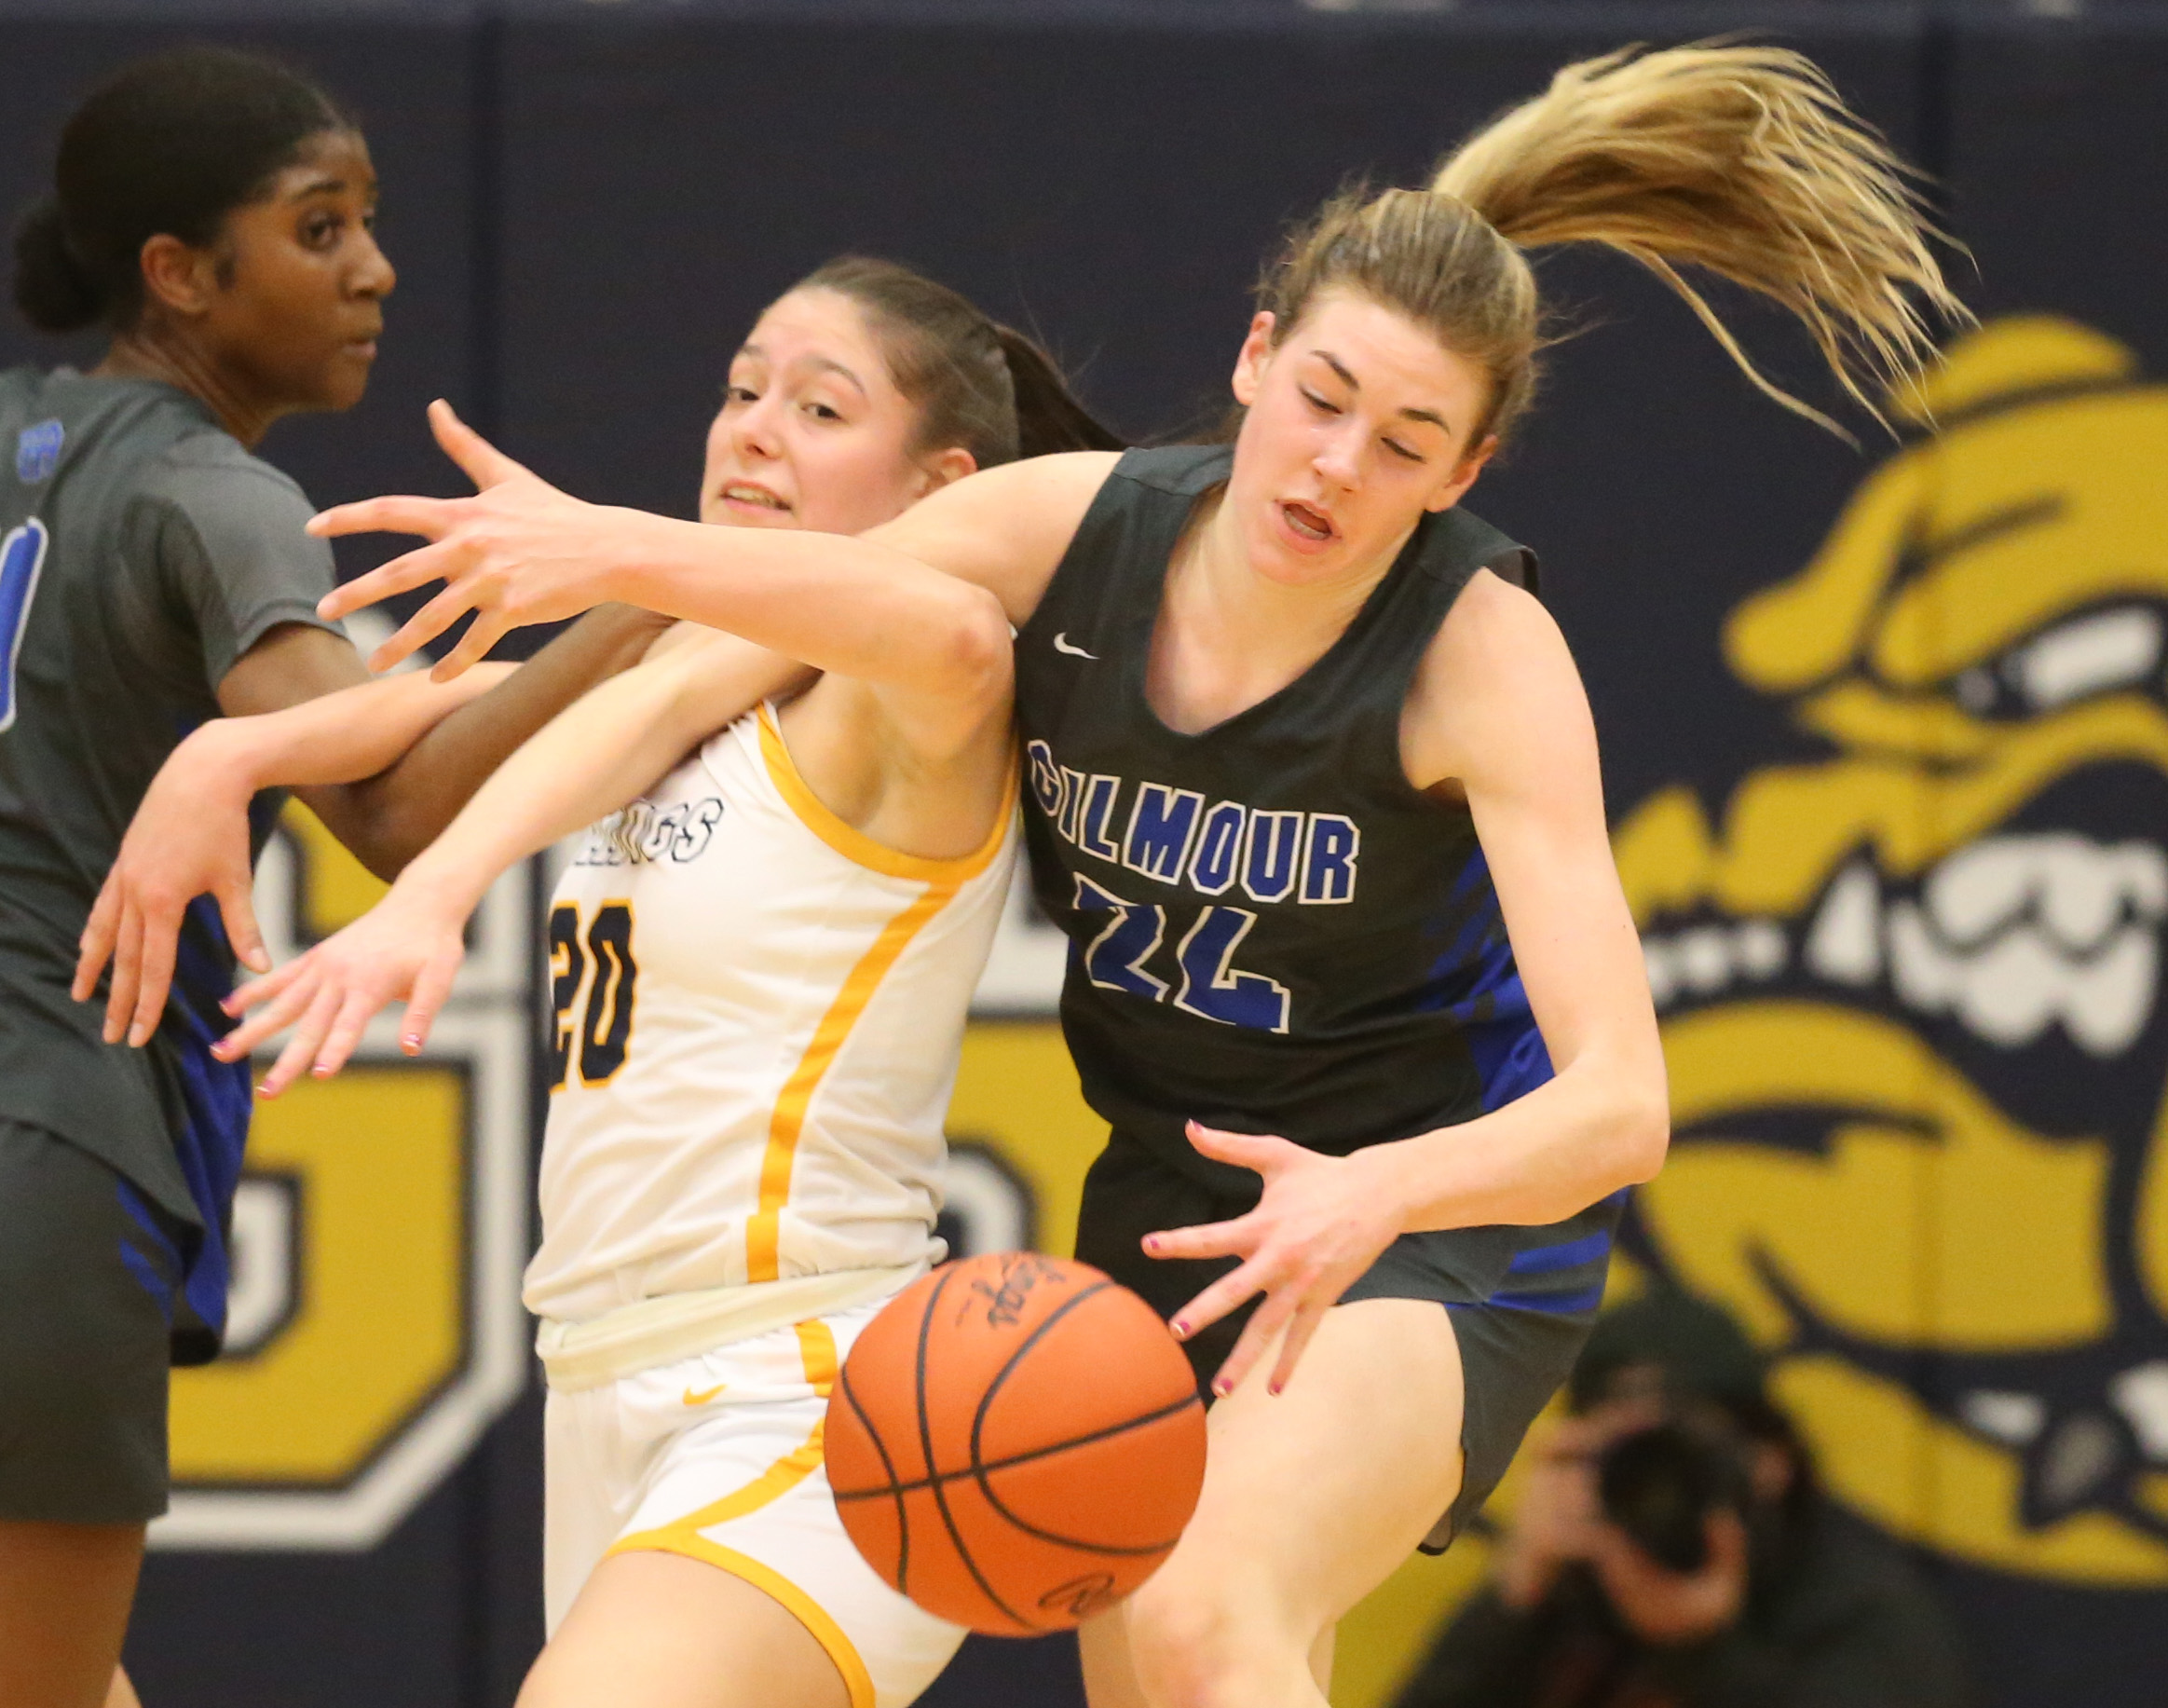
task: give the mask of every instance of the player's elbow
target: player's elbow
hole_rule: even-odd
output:
[[[1660,1074],[1628,1077],[1619,1086],[1610,1123],[1610,1157],[1617,1186],[1638,1185],[1655,1178],[1664,1163],[1670,1141],[1670,1124],[1667,1087]]]
[[[982,588],[958,581],[934,649],[935,656],[926,661],[942,691],[955,701],[959,710],[985,710],[1006,702],[1012,689],[1014,663],[1012,631],[998,597]]]

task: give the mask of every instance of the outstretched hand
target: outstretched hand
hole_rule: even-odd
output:
[[[267,973],[272,966],[253,913],[249,788],[229,785],[208,727],[181,744],[154,779],[135,814],[82,932],[71,994],[77,1003],[89,1000],[109,960],[113,968],[102,1033],[108,1045],[125,1038],[132,1048],[145,1045],[161,1021],[176,962],[178,936],[190,902],[207,893],[214,898],[235,954],[252,972]]]
[[[320,1080],[334,1075],[349,1059],[370,1019],[388,1004],[406,1002],[399,1045],[407,1055],[418,1054],[464,961],[463,910],[403,892],[396,884],[391,893],[362,917],[284,966],[236,991],[223,1004],[230,1015],[258,1011],[212,1047],[216,1057],[229,1062],[249,1056],[257,1045],[292,1025],[294,1032],[258,1088],[261,1096],[274,1098],[306,1070]]]
[[[562,492],[499,451],[461,421],[448,403],[440,399],[430,405],[430,422],[440,447],[473,480],[478,491],[471,499],[386,497],[333,507],[310,520],[309,532],[321,538],[378,531],[417,535],[430,541],[341,586],[320,602],[319,612],[328,621],[440,579],[447,585],[371,656],[372,670],[386,671],[445,632],[469,609],[476,613],[470,629],[431,672],[434,680],[447,681],[482,659],[505,633],[517,627],[575,616],[608,598],[596,567],[612,538],[611,512]]]
[[[1341,1158],[1305,1149],[1280,1137],[1225,1133],[1191,1121],[1186,1130],[1192,1145],[1207,1157],[1252,1170],[1263,1179],[1263,1193],[1256,1209],[1234,1220],[1148,1235],[1142,1247],[1154,1259],[1239,1257],[1243,1262],[1177,1313],[1170,1326],[1185,1340],[1261,1292],[1265,1295],[1213,1381],[1214,1391],[1223,1395],[1236,1387],[1276,1339],[1281,1343],[1269,1391],[1280,1393],[1328,1310],[1401,1231],[1395,1197],[1375,1159],[1361,1152]]]

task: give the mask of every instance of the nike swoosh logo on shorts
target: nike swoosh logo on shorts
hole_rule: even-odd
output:
[[[1096,662],[1098,656],[1070,643],[1066,640],[1066,630],[1056,635],[1053,643],[1055,649],[1058,652]]]
[[[716,1385],[716,1387],[697,1392],[689,1387],[683,1391],[682,1400],[684,1404],[689,1407],[697,1407],[706,1404],[724,1389],[725,1385]]]

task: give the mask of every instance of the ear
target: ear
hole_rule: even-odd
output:
[[[1497,435],[1491,434],[1475,449],[1467,454],[1425,504],[1425,509],[1435,513],[1455,505],[1474,484],[1498,447]]]
[[[211,252],[189,245],[170,234],[157,234],[146,239],[138,257],[144,287],[146,305],[156,305],[170,312],[191,320],[207,312],[218,290],[218,262]]]
[[[1261,387],[1264,370],[1274,352],[1273,335],[1277,319],[1271,311],[1261,310],[1254,315],[1248,334],[1239,352],[1232,378],[1232,390],[1238,403],[1246,407],[1253,403]]]
[[[922,498],[977,471],[977,463],[972,452],[960,445],[945,449],[920,466],[913,499]]]

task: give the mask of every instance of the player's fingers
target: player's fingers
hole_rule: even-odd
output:
[[[307,533],[322,539],[369,532],[387,532],[437,539],[454,524],[456,500],[402,495],[382,497],[334,506],[314,515],[306,526]]]
[[[341,1070],[350,1058],[375,1011],[381,1004],[369,994],[356,991],[348,993],[316,1054],[311,1073],[318,1079],[328,1079]]]
[[[130,1025],[129,1041],[131,1047],[141,1047],[156,1031],[162,1018],[177,952],[179,917],[146,912],[138,971],[138,991]]]
[[[256,974],[268,974],[272,969],[272,963],[252,909],[252,885],[246,873],[229,875],[214,892],[228,940],[241,964]]]
[[[294,1022],[306,1010],[316,993],[317,982],[311,977],[296,981],[290,978],[278,991],[267,991],[272,979],[259,980],[228,997],[229,1011],[244,999],[257,1010],[213,1045],[211,1053],[219,1059],[230,1062],[252,1054],[256,1046]]]
[[[434,682],[449,681],[475,663],[483,662],[491,649],[511,625],[502,614],[495,610],[484,609],[478,612],[475,620],[456,646],[431,668],[430,676]]]
[[[1209,1158],[1254,1171],[1267,1179],[1301,1153],[1299,1148],[1278,1136],[1242,1134],[1212,1128],[1192,1119],[1186,1126],[1186,1134],[1193,1148]]]
[[[141,958],[142,917],[133,903],[125,903],[115,947],[114,968],[102,1036],[108,1045],[122,1041],[134,1010]]]
[[[458,965],[457,956],[437,958],[425,965],[416,978],[401,1027],[400,1046],[408,1055],[417,1055],[427,1041],[436,1017],[450,993]]]
[[[281,996],[299,980],[312,979],[318,969],[318,962],[312,951],[289,962],[260,977],[243,984],[229,994],[220,1004],[227,1015],[236,1016]]]
[[[1161,1231],[1145,1236],[1141,1246],[1147,1254],[1156,1259],[1190,1259],[1250,1254],[1261,1237],[1261,1230],[1253,1214],[1229,1221]]]
[[[1190,1340],[1203,1330],[1236,1309],[1252,1296],[1270,1288],[1272,1278],[1264,1266],[1252,1260],[1214,1282],[1175,1314],[1169,1326],[1178,1339]]]
[[[72,999],[79,1003],[89,1001],[113,950],[121,909],[116,875],[109,875],[101,890],[79,939],[78,962],[71,987]]]
[[[1220,1397],[1232,1392],[1263,1359],[1288,1324],[1299,1300],[1298,1291],[1274,1287],[1245,1325],[1233,1351],[1214,1374],[1212,1390]]]
[[[1305,1304],[1296,1312],[1282,1339],[1280,1352],[1267,1392],[1275,1396],[1284,1391],[1305,1349],[1323,1321],[1331,1302],[1313,1300]]]
[[[428,410],[431,430],[441,448],[467,473],[478,489],[484,490],[530,471],[490,444],[459,417],[448,401],[439,398],[430,403]]]
[[[327,983],[318,993],[294,1026],[293,1034],[257,1089],[264,1098],[276,1098],[296,1078],[302,1075],[313,1061],[337,1013],[341,995],[337,988]]]
[[[399,593],[409,591],[441,578],[443,553],[433,544],[413,550],[338,586],[320,600],[317,612],[327,620],[335,620]]]

